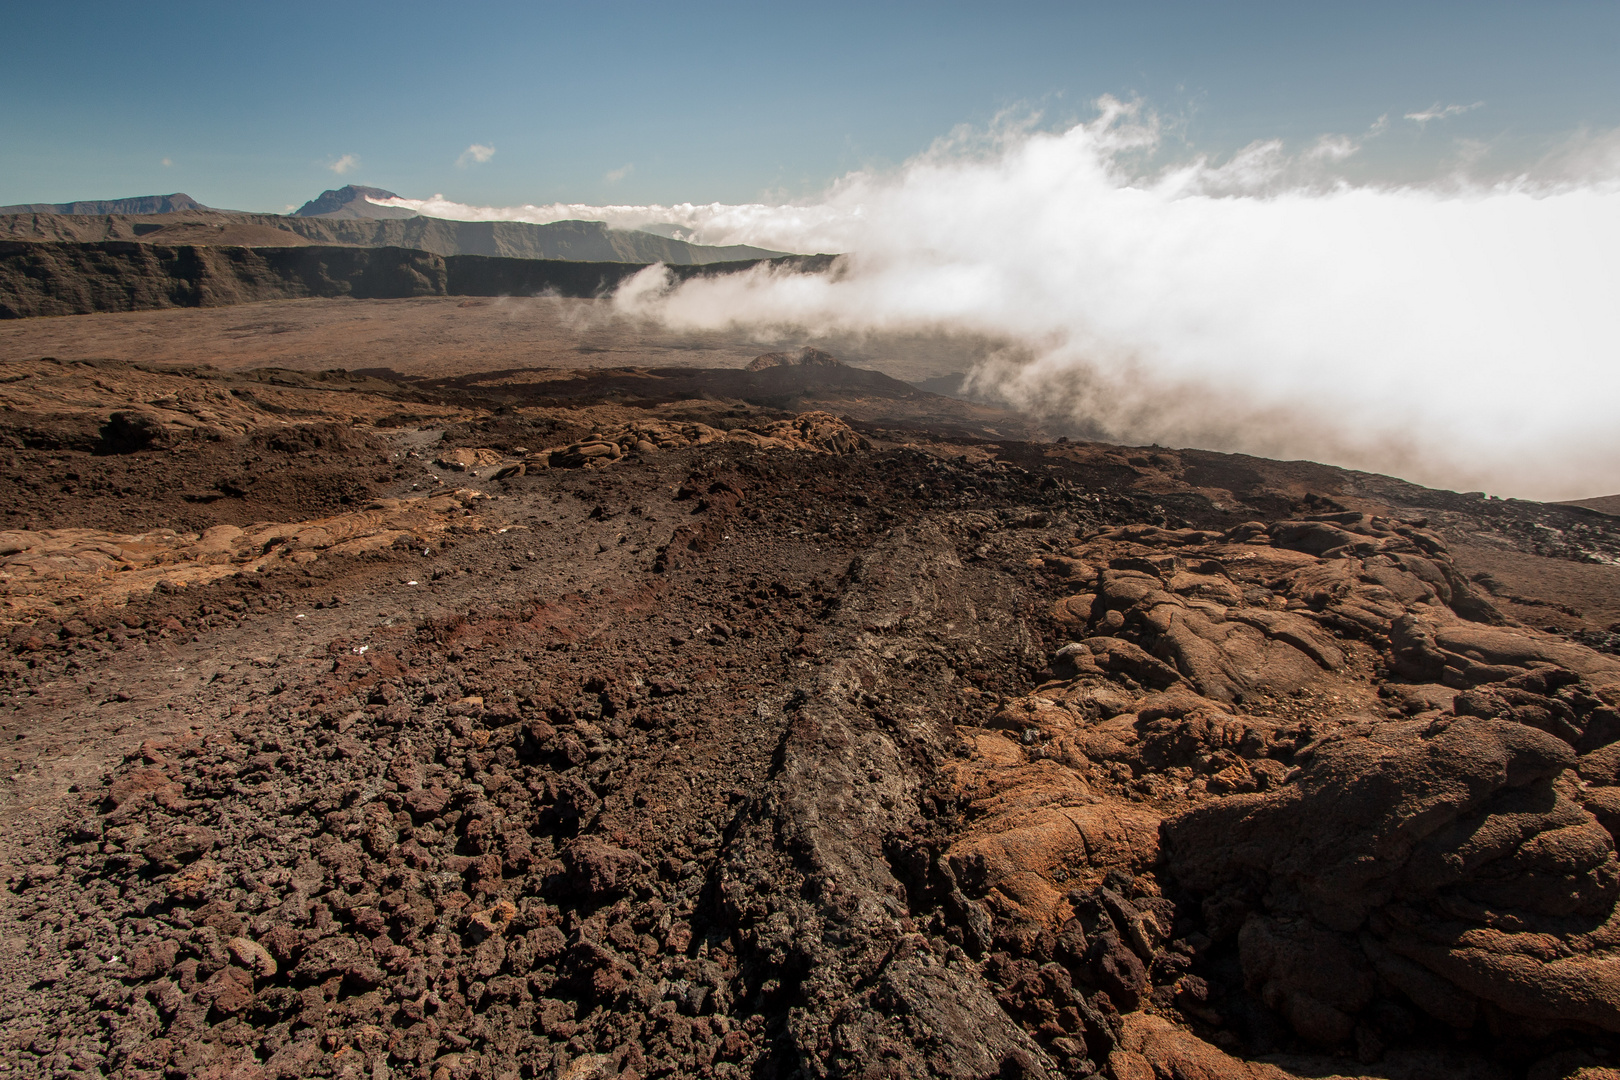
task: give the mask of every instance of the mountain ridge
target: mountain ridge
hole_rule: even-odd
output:
[[[166,195],[137,196],[107,200],[86,200],[57,203],[31,203],[0,206],[0,215],[25,214],[101,215],[110,214],[163,214],[213,210],[188,195],[179,192]]]
[[[0,214],[0,239],[40,242],[97,243],[112,241],[208,243],[236,246],[293,246],[311,243],[329,246],[412,248],[443,256],[470,255],[510,258],[691,265],[779,257],[785,253],[744,245],[710,247],[632,230],[612,229],[603,222],[565,221],[541,224],[518,222],[468,222],[419,216],[397,219],[261,214],[221,211],[192,211],[180,213],[135,215],[72,215],[38,212]],[[210,239],[205,229],[216,230]]]
[[[315,198],[308,201],[291,214],[296,217],[317,217],[347,219],[397,220],[419,216],[416,211],[398,207],[379,206],[369,200],[398,198],[398,194],[379,188],[350,184],[338,189],[328,189]]]
[[[692,243],[664,231],[650,232],[614,228],[601,221],[571,220],[543,223],[458,220],[425,216],[403,208],[380,206],[367,200],[399,197],[388,190],[354,184],[324,191],[289,215],[211,209],[184,194],[68,203],[34,203],[0,207],[0,239],[86,243],[128,240],[139,242],[267,247],[305,245],[411,248],[443,256],[474,255],[507,258],[687,265],[782,257],[788,253],[746,245],[709,246]]]

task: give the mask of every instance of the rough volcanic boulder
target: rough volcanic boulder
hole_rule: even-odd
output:
[[[1108,1057],[1108,1066],[1116,1080],[1160,1080],[1167,1077],[1177,1080],[1292,1080],[1292,1075],[1273,1065],[1237,1059],[1159,1017],[1141,1013],[1132,1013],[1123,1018],[1119,1047]]]
[[[807,412],[786,420],[775,421],[757,430],[742,428],[724,431],[699,423],[656,420],[636,420],[577,443],[532,457],[527,464],[569,468],[609,464],[632,454],[643,455],[724,441],[747,444],[759,449],[794,450],[844,455],[869,447],[870,443],[832,413]],[[520,475],[515,468],[503,475]]]
[[[441,467],[455,471],[466,471],[498,464],[504,459],[499,452],[485,448],[463,448],[446,449],[435,459],[435,463]]]
[[[1305,1037],[1328,1043],[1349,1037],[1355,1015],[1371,1001],[1373,972],[1435,1018],[1465,1028],[1482,1009],[1538,1029],[1572,1024],[1620,1032],[1620,868],[1609,833],[1575,801],[1566,770],[1577,762],[1570,744],[1542,730],[1509,720],[1458,717],[1439,720],[1392,722],[1340,733],[1311,748],[1297,777],[1272,792],[1216,800],[1165,821],[1166,868],[1179,883],[1208,898],[1205,910],[1223,912],[1211,935],[1238,933],[1246,980]]]
[[[781,421],[766,428],[763,433],[767,437],[779,438],[789,443],[800,442],[820,452],[836,454],[851,454],[870,447],[870,443],[833,414],[820,411],[802,413],[788,421]]]
[[[109,453],[129,453],[165,445],[171,440],[172,432],[165,428],[161,420],[152,414],[138,411],[118,411],[111,414],[100,430],[102,445]]]

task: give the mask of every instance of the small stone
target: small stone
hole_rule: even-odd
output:
[[[233,937],[227,943],[227,948],[235,959],[244,967],[252,971],[260,978],[270,978],[278,972],[278,964],[265,948],[250,939],[243,937]]]

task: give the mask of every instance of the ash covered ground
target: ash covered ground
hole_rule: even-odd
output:
[[[907,392],[788,354],[749,372],[545,371],[459,379],[32,359],[0,362],[0,601],[5,615],[0,1066],[15,1075],[165,1077],[725,1077],[864,1076],[1216,1078],[1608,1076],[1620,1050],[1620,656],[1620,520],[1588,510],[1463,496],[1319,466],[1188,451],[1035,440],[981,408]]]

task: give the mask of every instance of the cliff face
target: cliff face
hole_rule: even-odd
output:
[[[603,295],[659,259],[636,262],[610,260],[594,261],[455,255],[446,257],[449,295],[486,296],[535,296],[544,293],[583,298]],[[770,260],[756,258],[714,263],[671,265],[668,270],[678,279],[735,273],[766,261],[802,272],[821,272],[832,262],[830,257],[789,256]]]
[[[377,246],[386,245],[412,247],[445,255],[477,255],[512,258],[641,263],[698,264],[770,257],[779,253],[743,245],[708,247],[637,231],[610,229],[605,223],[592,221],[565,221],[539,225],[520,222],[470,222],[421,217],[399,220],[287,218],[283,227],[320,242]]]
[[[90,244],[0,242],[0,319],[180,307],[208,307],[272,299],[320,297],[391,298],[445,294],[447,273],[443,259],[425,252],[396,248],[257,248],[202,246],[169,246],[118,241]]]
[[[410,248],[446,256],[473,255],[510,258],[689,265],[771,257],[780,253],[743,245],[709,247],[637,231],[612,229],[602,222],[568,221],[540,224],[517,222],[468,222],[422,217],[389,220],[196,211],[161,215],[22,213],[0,215],[0,237],[21,240],[91,243],[114,240],[166,243],[178,238],[176,231],[192,226],[183,239],[188,243],[202,242],[197,226],[213,226],[226,243],[291,245],[305,242],[326,245]]]
[[[400,247],[166,245],[118,240],[95,243],[31,242],[0,239],[0,319],[183,307],[211,307],[273,299],[323,298],[390,299],[438,295],[595,297],[608,292],[650,263],[506,258],[440,254]],[[677,266],[671,269],[680,278],[744,270],[762,260],[743,261]],[[805,272],[817,272],[830,265],[830,257],[787,257],[773,262]]]

